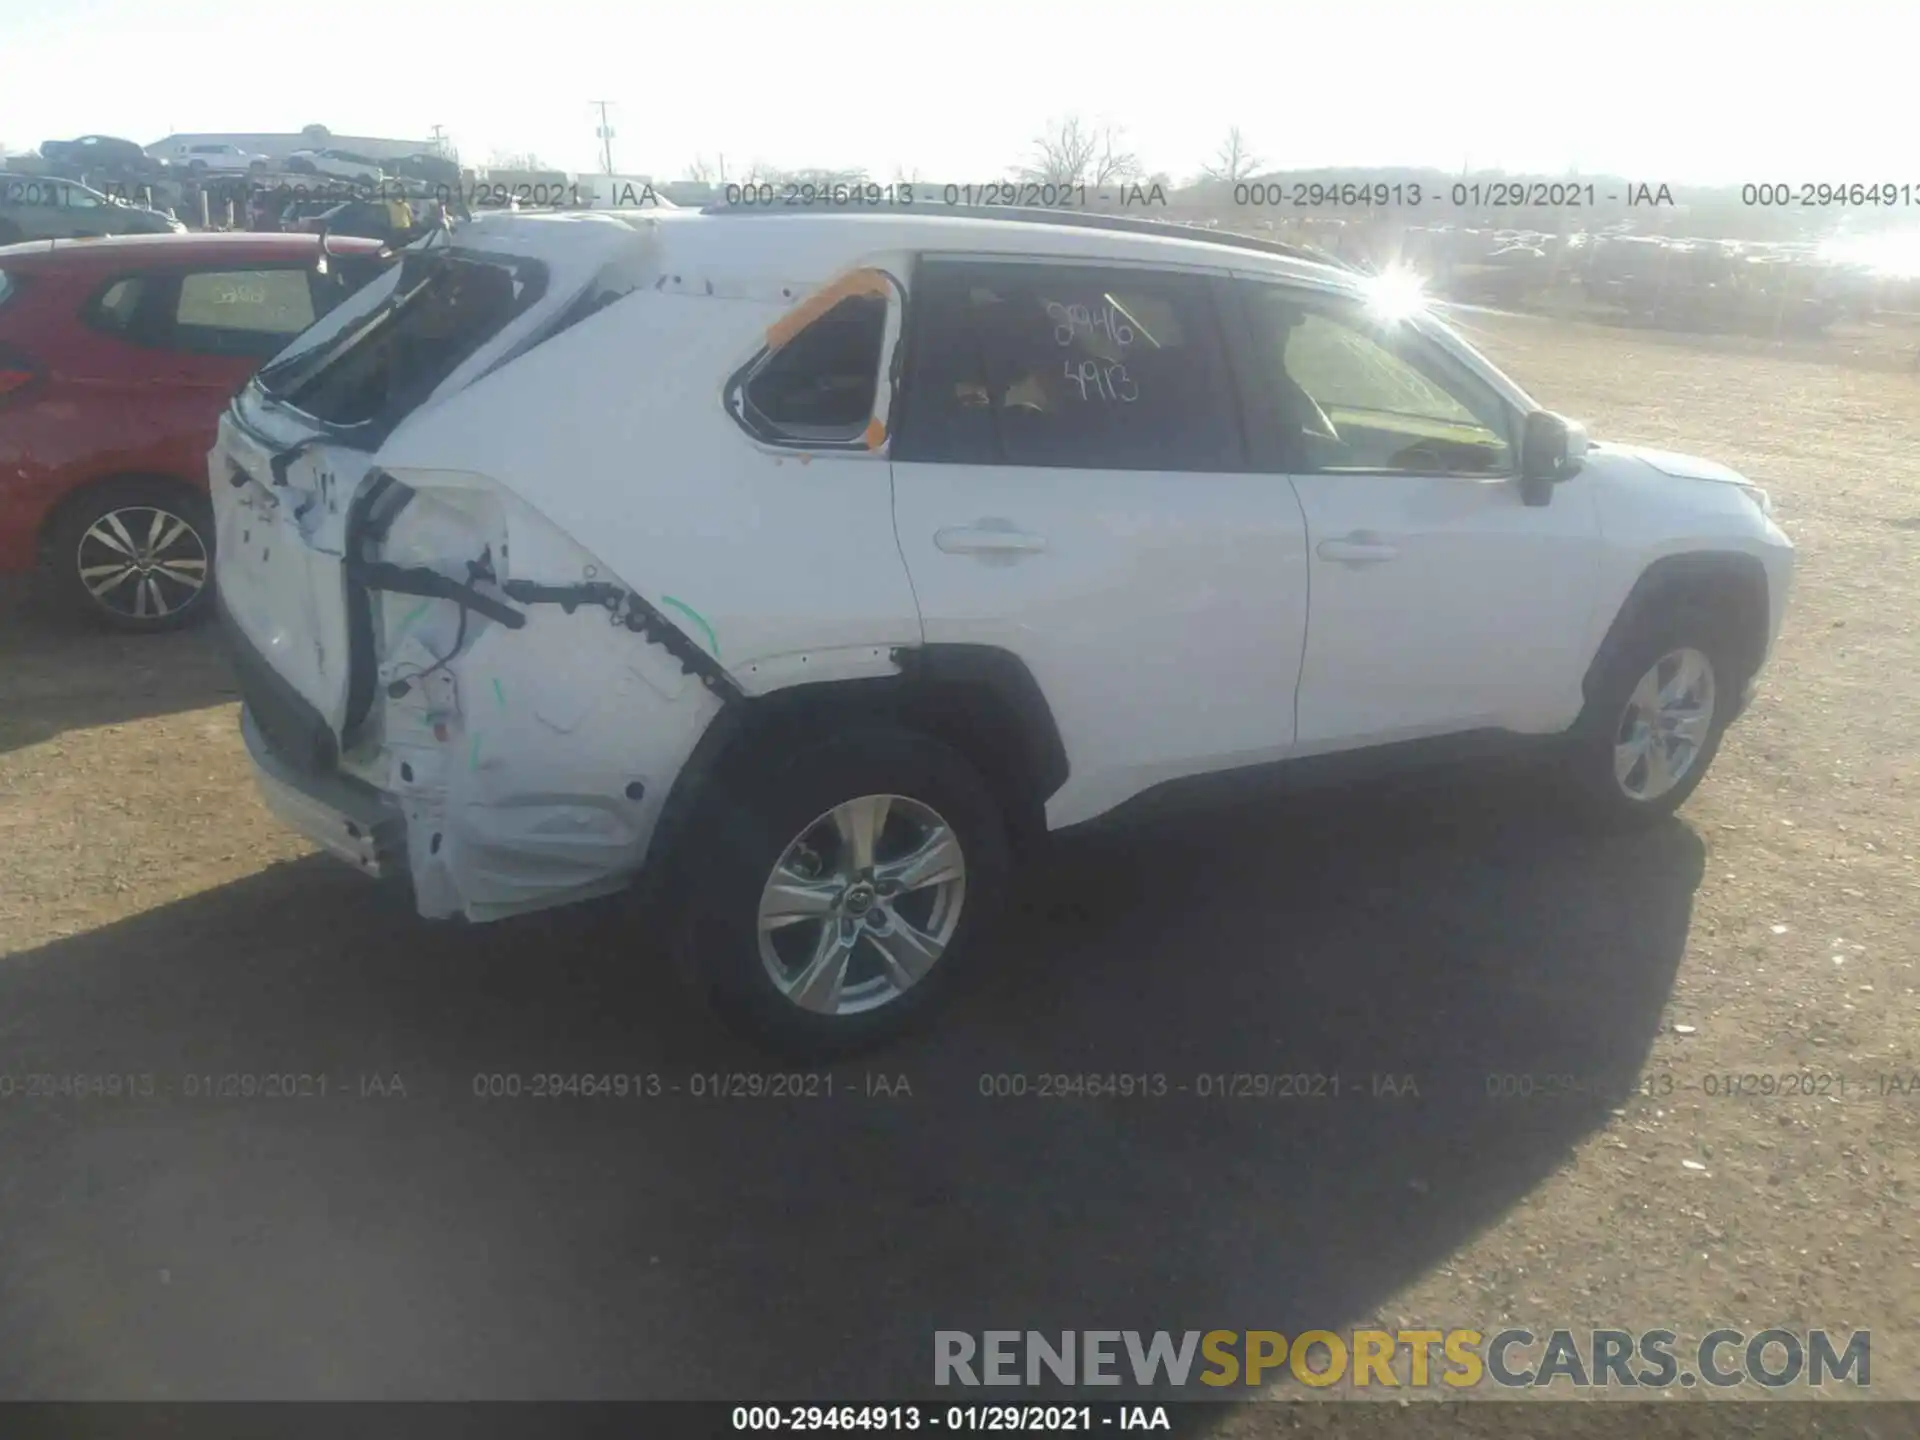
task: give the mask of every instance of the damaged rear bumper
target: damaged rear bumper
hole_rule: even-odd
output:
[[[279,675],[234,622],[216,593],[221,632],[242,695],[241,730],[262,802],[283,822],[318,845],[373,878],[390,879],[407,875],[406,825],[400,810],[388,797],[336,769],[334,738],[320,715]]]
[[[338,858],[376,879],[402,879],[408,872],[405,822],[397,807],[388,798],[343,774],[304,774],[275,751],[250,709],[242,706],[241,728],[261,800],[282,822]]]

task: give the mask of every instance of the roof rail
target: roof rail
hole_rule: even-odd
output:
[[[714,202],[701,208],[700,214],[771,215],[806,213],[860,214],[891,208],[891,213],[1060,225],[1176,238],[1278,255],[1359,274],[1355,266],[1314,247],[1267,239],[1175,221],[1132,216],[1120,216],[1075,209],[1000,205],[950,205],[931,203],[923,207],[865,207],[828,200],[763,205]]]

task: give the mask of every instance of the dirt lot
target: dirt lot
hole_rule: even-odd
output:
[[[660,976],[654,947],[612,907],[472,929],[426,927],[281,831],[252,798],[225,672],[203,634],[139,643],[99,637],[14,605],[0,622],[0,1018],[7,1072],[155,1074],[152,1099],[8,1100],[0,1112],[0,1389],[12,1396],[901,1396],[925,1390],[935,1328],[1299,1329],[1363,1324],[1706,1329],[1872,1328],[1874,1395],[1920,1399],[1920,1094],[1877,1094],[1878,1077],[1920,1074],[1920,632],[1920,376],[1548,321],[1475,316],[1480,340],[1546,404],[1589,420],[1594,433],[1720,457],[1768,485],[1803,558],[1794,605],[1764,692],[1679,823],[1635,840],[1576,839],[1556,827],[1525,780],[1467,777],[1171,816],[1068,845],[1031,886],[992,978],[940,1031],[837,1076],[832,1100],[479,1101],[476,1074],[699,1072],[765,1069]],[[1292,1102],[983,1100],[981,1074],[1086,1070],[1172,1074],[1334,1070],[1416,1076],[1419,1098]],[[186,1077],[294,1072],[331,1076],[329,1099],[205,1099]],[[1846,1079],[1845,1097],[1710,1096],[1710,1076],[1809,1072]],[[1571,1094],[1490,1101],[1487,1075],[1574,1076]],[[1324,1418],[1296,1406],[1228,1420],[1232,1434],[1319,1429]],[[1515,1434],[1517,1406],[1479,1406],[1430,1433]],[[1768,1434],[1814,1433],[1806,1404],[1747,1421]],[[1721,1433],[1684,1405],[1636,1434]],[[1825,1405],[1824,1434],[1896,1431]],[[869,1072],[908,1080],[911,1097],[868,1094]],[[1598,1433],[1564,1412],[1540,1433]]]

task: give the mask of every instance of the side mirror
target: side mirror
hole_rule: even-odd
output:
[[[1579,470],[1588,445],[1586,431],[1579,424],[1552,412],[1543,410],[1530,413],[1525,419],[1521,445],[1519,480],[1523,501],[1528,506],[1541,507],[1550,504],[1553,487],[1572,477]]]

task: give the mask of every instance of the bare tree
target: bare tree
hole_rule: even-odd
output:
[[[717,167],[704,156],[696,156],[687,167],[686,179],[693,182],[711,184],[719,173]]]
[[[1234,125],[1221,146],[1214,163],[1202,168],[1205,179],[1232,184],[1247,179],[1264,163],[1247,148],[1240,129]]]
[[[1059,185],[1103,185],[1111,181],[1135,178],[1141,171],[1137,157],[1121,148],[1120,133],[1111,126],[1092,127],[1074,114],[1052,124],[1046,133],[1036,139],[1033,158],[1020,171],[1022,179]]]

